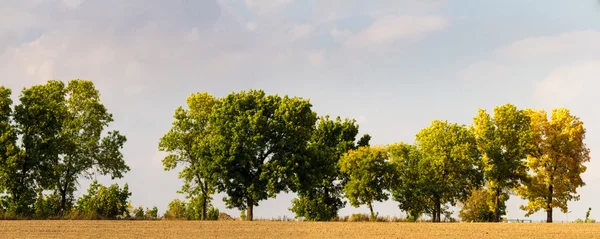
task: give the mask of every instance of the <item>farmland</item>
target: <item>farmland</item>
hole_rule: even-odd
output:
[[[574,238],[597,238],[600,233],[600,227],[596,224],[543,224],[539,223],[505,224],[451,223],[447,224],[403,223],[365,223],[331,222],[323,223],[301,222],[280,222],[258,221],[254,222],[236,221],[196,222],[188,221],[0,221],[0,238],[280,238],[421,238],[559,238],[563,239]]]

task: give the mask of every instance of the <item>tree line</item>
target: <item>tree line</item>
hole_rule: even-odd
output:
[[[171,203],[165,217],[199,220],[215,220],[220,212],[212,206],[212,195],[224,192],[226,207],[240,209],[247,220],[254,220],[254,207],[282,192],[293,192],[297,194],[289,210],[305,220],[324,221],[336,220],[340,209],[348,203],[355,208],[365,204],[369,209],[371,221],[378,217],[373,203],[393,199],[413,222],[426,215],[436,222],[449,213],[449,206],[461,206],[460,216],[463,221],[500,222],[509,196],[516,194],[529,202],[520,208],[530,215],[541,210],[547,212],[547,221],[552,222],[553,208],[568,212],[567,202],[580,199],[576,189],[585,185],[580,176],[586,170],[585,163],[590,161],[589,150],[585,144],[585,129],[582,121],[565,108],[553,109],[550,115],[540,109],[519,109],[511,104],[497,106],[491,114],[480,108],[470,126],[437,119],[417,134],[413,143],[398,142],[387,145],[370,145],[371,135],[359,135],[359,125],[352,119],[317,115],[308,99],[268,94],[261,90],[247,90],[216,97],[206,93],[192,93],[186,100],[186,106],[176,107],[172,127],[159,141],[159,150],[170,153],[162,160],[165,170],[178,170],[183,186],[177,192],[185,195],[186,201],[176,200]],[[117,131],[105,132],[113,118],[100,101],[100,95],[91,81],[74,80],[67,83],[53,81],[23,89],[17,105],[13,106],[10,89],[0,86],[0,190],[2,194],[0,211],[23,216],[41,215],[92,214],[102,218],[113,218],[131,211],[144,216],[143,208],[131,209],[127,185],[121,190],[117,184],[107,188],[94,182],[87,194],[76,200],[72,193],[77,190],[77,180],[97,174],[120,178],[129,170],[120,151],[127,139]],[[115,203],[98,203],[100,190]]]

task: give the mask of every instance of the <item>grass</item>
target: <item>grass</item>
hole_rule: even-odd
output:
[[[234,221],[214,221],[210,222],[190,221],[161,221],[0,221],[0,238],[276,238],[280,239],[287,238],[403,238],[475,238],[479,239],[494,238],[558,238],[562,239],[579,238],[598,238],[600,234],[600,224],[569,224],[515,223],[488,224],[478,223],[444,223],[440,224],[422,223],[370,223],[328,222],[324,223],[310,222],[288,222],[258,221],[254,222]]]

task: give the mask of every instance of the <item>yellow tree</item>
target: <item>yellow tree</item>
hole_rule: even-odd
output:
[[[585,163],[590,161],[589,150],[584,142],[586,131],[581,120],[570,113],[569,109],[559,108],[552,111],[551,119],[549,121],[545,110],[527,110],[528,115],[530,116],[535,150],[528,157],[528,166],[532,174],[527,181],[516,191],[522,198],[528,200],[528,205],[522,205],[521,209],[527,211],[528,216],[542,209],[547,212],[547,223],[553,222],[552,212],[554,208],[559,208],[565,214],[568,210],[567,202],[573,200],[580,200],[576,189],[585,185],[580,175],[586,171]]]

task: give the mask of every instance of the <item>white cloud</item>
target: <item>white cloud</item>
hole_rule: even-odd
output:
[[[257,24],[254,22],[247,22],[246,25],[246,29],[249,31],[253,31],[257,28]]]
[[[281,10],[286,6],[291,4],[295,1],[293,0],[244,0],[244,1],[248,8],[254,12],[256,14],[261,16],[263,15],[267,15],[277,13]]]
[[[562,66],[550,72],[544,80],[536,85],[535,92],[536,99],[546,105],[551,105],[554,107],[564,107],[572,103],[579,98],[586,95],[587,93],[596,94],[599,84],[598,80],[600,75],[600,61],[590,61],[577,64]]]
[[[417,39],[423,37],[432,32],[440,30],[448,26],[449,25],[448,20],[440,16],[386,16],[378,19],[370,26],[367,28],[349,38],[346,42],[346,46],[353,48],[368,48],[382,46],[399,40],[408,39]]]
[[[320,66],[324,64],[325,60],[325,52],[322,50],[318,51],[317,51],[309,53],[308,56],[309,63],[314,66]]]
[[[84,2],[84,0],[63,0],[63,4],[70,8],[76,8]]]
[[[290,32],[294,39],[300,39],[309,37],[311,33],[312,33],[314,29],[312,25],[308,24],[298,24],[293,26]]]
[[[339,42],[344,41],[353,34],[352,33],[352,32],[348,30],[340,30],[336,28],[335,28],[331,30],[330,34],[334,40]]]
[[[593,56],[600,54],[600,32],[591,30],[587,31],[569,32],[558,35],[550,36],[532,37],[515,42],[507,46],[496,50],[496,53],[502,56],[518,59],[536,59],[550,57],[575,57],[580,59]]]

